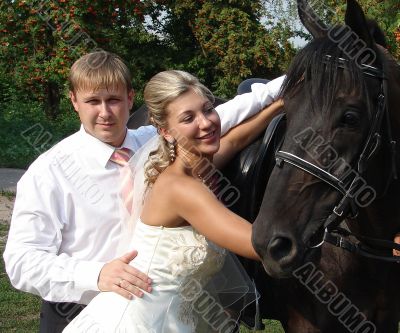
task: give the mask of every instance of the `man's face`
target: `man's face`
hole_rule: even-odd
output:
[[[126,126],[129,116],[129,111],[133,105],[134,93],[133,91],[128,92],[125,87],[121,86],[107,89],[103,88],[95,91],[81,90],[74,92],[70,92],[71,101],[76,111],[79,115],[81,122],[85,128],[86,132],[103,142],[113,146],[118,147],[123,143],[126,133]]]

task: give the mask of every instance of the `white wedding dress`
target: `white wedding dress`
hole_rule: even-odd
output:
[[[141,213],[146,191],[144,172],[144,165],[149,155],[158,145],[158,138],[155,137],[134,154],[129,166],[134,177],[133,210],[127,223],[122,224],[119,253],[133,248],[138,251],[137,257],[130,264],[152,278],[152,293],[144,292],[143,298],[128,300],[113,292],[102,292],[93,299],[85,309],[64,329],[64,333],[78,332],[99,333],[202,333],[217,332],[230,333],[235,326],[241,311],[250,304],[257,300],[259,296],[248,276],[234,255],[212,243],[190,226],[171,228],[146,225],[139,219]]]
[[[114,332],[139,333],[150,332],[158,333],[163,332],[167,333],[218,332],[228,332],[235,325],[235,321],[228,314],[223,305],[234,303],[249,291],[249,286],[240,285],[233,288],[229,281],[229,290],[222,291],[228,279],[219,279],[217,288],[211,287],[203,288],[211,283],[214,276],[224,265],[227,251],[206,240],[204,236],[200,235],[190,226],[168,228],[146,225],[138,219],[132,243],[138,249],[138,256],[133,260],[132,265],[149,276],[153,281],[152,285],[153,289],[151,293],[144,293],[144,297],[128,300],[113,292],[103,292],[96,296],[84,310],[65,328],[64,333],[77,332]],[[221,294],[218,289],[225,295],[223,302],[217,294]],[[235,294],[233,301],[230,293]],[[234,279],[231,275],[228,280]]]

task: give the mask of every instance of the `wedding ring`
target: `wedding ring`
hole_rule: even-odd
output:
[[[124,279],[121,278],[118,283],[117,285],[120,287],[122,287],[122,285],[121,285],[124,280]]]

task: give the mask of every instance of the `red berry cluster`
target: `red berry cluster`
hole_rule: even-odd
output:
[[[398,30],[394,32],[396,39],[397,42],[400,43],[400,28],[398,29],[396,29]]]

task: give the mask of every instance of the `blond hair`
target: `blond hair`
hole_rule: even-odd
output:
[[[74,93],[81,90],[88,90],[95,91],[104,88],[109,88],[126,87],[127,91],[131,91],[132,87],[130,71],[120,57],[112,53],[105,51],[97,51],[85,55],[80,58],[72,65],[68,81],[69,81],[69,89]]]
[[[214,97],[210,90],[206,87],[194,76],[186,72],[178,70],[167,70],[159,73],[153,76],[144,89],[144,98],[148,111],[150,122],[158,129],[163,128],[167,128],[167,108],[170,103],[183,94],[191,90],[199,95],[204,97],[214,103]],[[145,165],[145,176],[147,185],[152,185],[156,180],[158,176],[170,163],[168,142],[160,134],[158,149],[149,154],[149,159]]]

